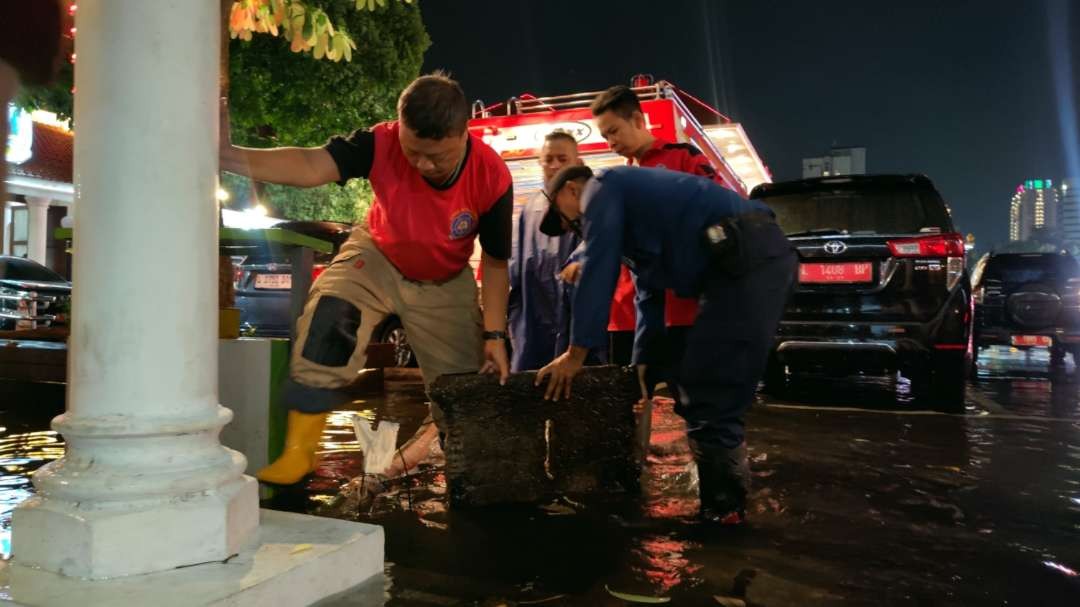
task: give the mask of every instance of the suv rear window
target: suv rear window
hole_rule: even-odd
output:
[[[835,230],[848,233],[916,234],[928,227],[943,231],[951,231],[951,225],[942,201],[931,193],[909,188],[887,187],[838,187],[762,196],[762,201],[775,211],[779,223],[787,234],[803,233],[818,230]]]
[[[1007,284],[1019,284],[1039,282],[1055,284],[1080,275],[1080,265],[1070,256],[1053,254],[1047,255],[1039,254],[998,255],[991,258],[985,272],[985,278],[999,280]]]

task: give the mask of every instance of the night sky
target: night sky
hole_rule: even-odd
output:
[[[742,123],[777,180],[801,178],[801,158],[822,155],[831,145],[868,147],[868,173],[918,172],[930,176],[951,206],[960,231],[976,233],[981,248],[1007,238],[1009,200],[1018,183],[1033,178],[1059,179],[1069,173],[1065,140],[1077,146],[1075,130],[1064,136],[1052,66],[1072,79],[1060,88],[1080,98],[1080,2],[1069,0],[945,0],[867,1],[621,0],[425,0],[421,5],[432,42],[424,69],[448,69],[461,81],[469,98],[492,103],[523,92],[550,95],[601,89],[644,71],[677,84]],[[1067,20],[1055,15],[1074,4]],[[1075,125],[1077,106],[1066,102]],[[1050,43],[1056,26],[1058,45]]]

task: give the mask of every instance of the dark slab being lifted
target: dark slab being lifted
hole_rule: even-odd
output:
[[[442,376],[431,386],[430,396],[445,412],[447,429],[446,472],[451,505],[476,506],[504,503],[541,501],[555,494],[580,495],[598,493],[637,491],[641,459],[637,448],[634,404],[641,398],[635,371],[621,367],[588,367],[574,380],[572,398],[556,402],[543,400],[543,389],[534,386],[535,372],[512,375],[503,387],[494,376],[471,374]]]

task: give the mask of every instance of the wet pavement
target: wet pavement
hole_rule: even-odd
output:
[[[906,380],[800,378],[783,401],[763,398],[748,420],[754,482],[748,527],[711,531],[694,524],[696,478],[680,420],[663,402],[654,411],[652,440],[641,497],[585,502],[564,498],[540,505],[448,512],[439,454],[374,501],[362,501],[340,488],[363,469],[350,420],[353,413],[402,423],[401,439],[411,436],[426,412],[422,389],[416,381],[390,382],[385,395],[353,403],[353,409],[335,413],[324,436],[324,463],[305,487],[279,493],[263,505],[380,524],[386,528],[386,605],[625,605],[607,590],[668,599],[675,605],[1080,605],[1080,380],[1071,364],[1065,374],[1048,373],[1045,352],[988,354],[969,390],[967,415],[951,416],[922,411],[907,396]],[[48,419],[62,409],[63,386],[20,386],[0,384],[0,498],[5,532],[11,508],[31,492],[26,474],[63,453],[62,439],[47,429]],[[369,604],[370,591],[331,602],[335,605]]]

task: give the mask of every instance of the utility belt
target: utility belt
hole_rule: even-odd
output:
[[[756,268],[768,260],[791,248],[776,222],[775,216],[771,212],[756,211],[729,218],[720,222],[706,227],[703,232],[705,243],[711,254],[711,267],[732,277],[739,277]]]

